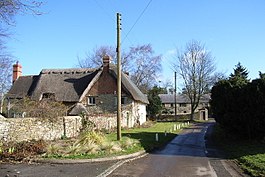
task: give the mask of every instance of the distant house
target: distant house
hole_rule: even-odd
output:
[[[51,98],[56,101],[61,102],[70,107],[68,114],[71,115],[78,115],[82,113],[88,116],[97,115],[101,115],[116,114],[117,106],[117,97],[116,93],[117,87],[117,72],[116,66],[110,63],[110,57],[106,56],[103,59],[103,64],[101,67],[92,69],[86,68],[64,69],[43,69],[39,75],[27,76],[21,76],[22,71],[20,63],[16,63],[13,68],[13,85],[8,94],[9,99],[20,99],[26,97],[28,97],[33,100],[40,101],[47,98]],[[146,121],[146,105],[149,103],[147,98],[129,78],[130,77],[122,72],[122,113],[123,125],[130,127],[134,126],[136,123],[141,124]]]
[[[159,94],[162,104],[163,107],[162,114],[170,115],[171,114],[175,114],[175,102],[176,104],[177,115],[184,115],[191,114],[191,107],[190,100],[187,95],[183,94],[177,94],[176,98],[175,95],[176,94]],[[199,119],[206,120],[208,119],[208,111],[209,107],[210,95],[208,94],[204,94],[206,95],[203,95],[196,110],[194,111],[197,113],[199,113]]]

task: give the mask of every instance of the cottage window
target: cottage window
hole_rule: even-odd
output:
[[[122,97],[121,100],[121,104],[126,104],[127,102],[127,97]]]
[[[43,93],[42,96],[42,100],[53,100],[54,102],[55,98],[55,94],[53,93]]]
[[[127,97],[121,97],[121,104],[123,105],[127,103]],[[117,106],[117,97],[115,97],[114,101],[114,105]]]
[[[180,107],[186,107],[188,105],[185,103],[180,103]]]
[[[89,96],[87,100],[88,105],[95,105],[96,103],[96,97],[92,96]]]

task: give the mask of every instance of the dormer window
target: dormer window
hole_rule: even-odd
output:
[[[55,101],[55,93],[43,93],[42,95],[42,99],[40,100],[50,100]]]

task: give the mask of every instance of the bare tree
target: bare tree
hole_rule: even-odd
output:
[[[161,70],[161,56],[155,56],[151,44],[145,45],[139,45],[135,47],[130,47],[130,51],[122,51],[122,71],[129,72],[132,80],[142,91],[146,92],[150,88],[156,83],[156,79]],[[112,57],[113,61],[111,61],[115,64],[117,63],[116,56],[116,51],[114,47],[110,46],[101,46],[103,47],[96,48],[83,59],[80,59],[78,56],[79,67],[97,67],[102,65],[102,58],[104,55],[108,55]]]
[[[4,39],[10,36],[8,33],[7,27],[5,27],[5,25],[9,26],[15,24],[14,17],[15,15],[20,14],[29,14],[40,15],[41,13],[39,10],[40,6],[41,8],[42,3],[41,1],[29,0],[0,0],[0,23],[1,21],[0,28],[0,112],[2,112],[2,107],[4,98],[4,94],[7,92],[11,85],[12,69],[13,58],[6,50]]]
[[[148,45],[144,45],[135,47],[131,47],[130,51],[130,55],[129,59],[135,63],[135,64],[132,70],[132,74],[131,78],[134,83],[144,92],[145,92],[149,89],[156,83],[156,79],[158,78],[158,74],[160,73],[162,68],[161,65],[161,56],[154,56],[154,52],[151,45],[149,43]]]
[[[6,91],[10,88],[11,84],[12,69],[12,65],[13,61],[11,57],[7,55],[3,54],[4,55],[0,54],[0,93],[6,93]]]
[[[86,55],[84,59],[80,59],[80,57],[78,57],[78,66],[82,68],[91,68],[98,67],[102,65],[102,60],[103,56],[108,55],[112,58],[112,60],[116,57],[115,48],[111,46],[101,46],[93,49],[92,52],[86,53]]]
[[[12,71],[12,65],[13,61],[12,57],[8,54],[3,51],[5,51],[5,47],[2,46],[0,41],[0,112],[1,114],[3,110],[2,110],[4,98],[5,93],[9,90],[10,87],[12,82],[11,83]]]
[[[174,66],[181,76],[184,82],[184,89],[186,93],[190,100],[191,106],[191,120],[193,120],[195,111],[198,106],[200,100],[204,94],[205,94],[212,82],[213,75],[215,70],[215,66],[214,59],[211,54],[211,53],[206,50],[203,44],[197,41],[193,40],[187,44],[185,50],[177,55],[178,63]]]
[[[112,61],[110,61],[114,64],[117,64],[116,51],[116,49],[112,46],[101,46],[93,49],[92,52],[86,53],[86,55],[82,60],[78,55],[78,66],[82,68],[93,68],[98,67],[102,65],[102,60],[103,56],[108,55],[111,57]],[[130,60],[127,58],[129,57],[127,53],[123,51],[122,52],[122,61],[121,65],[123,66],[122,69],[124,71],[129,72],[130,70]]]
[[[13,19],[15,15],[20,13],[21,14],[29,13],[30,14],[40,15],[41,13],[39,10],[39,9],[42,4],[42,2],[41,1],[29,0],[1,0],[0,3],[0,18],[1,22],[7,23],[9,25],[14,24],[14,19]]]

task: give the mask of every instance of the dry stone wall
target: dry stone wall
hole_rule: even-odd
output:
[[[70,137],[74,137],[78,136],[82,127],[82,118],[79,116],[67,116],[59,118],[55,121],[49,121],[48,119],[36,118],[0,118],[0,140],[4,142],[11,142],[11,141],[15,142],[35,140],[52,140],[59,139],[63,136]],[[93,115],[87,115],[87,119],[95,124],[95,129],[114,129],[117,125],[117,118],[116,114],[95,114]],[[130,120],[133,119],[127,111],[123,111],[122,115],[121,124],[122,127],[133,127],[135,120]]]
[[[111,129],[117,127],[117,115],[115,114],[98,114],[96,115],[89,115],[87,116],[89,121],[93,122],[95,126],[95,128],[100,130],[103,129]],[[121,126],[124,127],[128,127],[128,124],[126,119],[125,116],[122,116],[121,119]]]
[[[37,140],[41,139],[46,140],[51,140],[58,139],[65,135],[67,137],[74,137],[78,135],[82,126],[82,118],[79,116],[67,116],[65,117],[61,117],[56,120],[52,122],[47,119],[35,118],[0,118],[0,140],[6,142],[15,141],[13,142],[28,141],[33,139]]]

